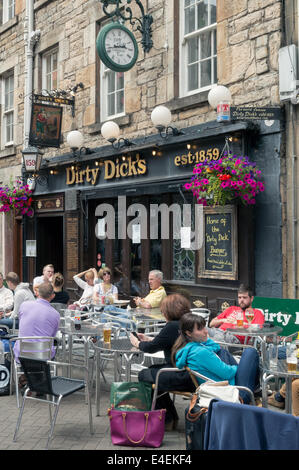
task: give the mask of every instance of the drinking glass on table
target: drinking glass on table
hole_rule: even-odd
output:
[[[111,324],[109,323],[105,323],[103,327],[103,335],[104,343],[109,344],[111,343]]]
[[[297,367],[297,349],[295,344],[294,343],[291,343],[287,344],[286,352],[286,356],[287,368],[289,372],[293,372],[296,371]]]

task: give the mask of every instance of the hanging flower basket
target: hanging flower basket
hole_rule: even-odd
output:
[[[197,198],[197,202],[205,206],[225,205],[238,201],[245,205],[252,205],[256,203],[256,195],[264,191],[265,187],[261,179],[261,171],[257,168],[255,163],[250,162],[247,156],[239,156],[228,154],[216,161],[208,161],[207,159],[203,162],[196,164],[193,170],[193,175],[190,182],[184,185],[185,189],[192,191],[193,195]]]
[[[8,186],[0,187],[0,212],[7,213],[11,211],[18,214],[32,216],[34,212],[32,206],[32,191],[30,190],[28,185],[23,185],[21,181],[19,179],[14,183],[11,181]]]

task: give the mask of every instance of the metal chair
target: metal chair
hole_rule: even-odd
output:
[[[15,342],[20,341],[20,352],[19,356],[44,360],[51,360],[52,354],[54,339],[53,337],[40,336],[31,336],[29,337],[16,337],[10,339],[11,365],[10,395],[14,394],[13,393],[13,386],[15,383],[16,399],[18,409],[20,406],[19,393],[18,382],[18,378],[22,373],[21,367],[20,363],[16,360],[13,347]]]
[[[52,437],[61,400],[67,396],[86,387],[87,391],[89,412],[89,417],[90,433],[93,434],[93,428],[91,402],[88,380],[80,380],[57,376],[51,377],[50,364],[66,366],[80,367],[84,369],[87,378],[88,372],[86,367],[72,364],[21,357],[20,355],[20,362],[24,371],[28,383],[28,387],[25,391],[13,439],[14,443],[16,441],[22,418],[26,400],[34,400],[40,402],[49,404],[50,420],[51,424],[46,446],[46,449],[48,449]],[[29,395],[29,391],[34,392],[38,395],[46,395],[46,398],[36,397]],[[51,407],[56,407],[54,414],[52,419]]]
[[[186,391],[181,391],[173,390],[161,393],[162,394],[158,395],[159,383],[159,379],[161,375],[166,372],[181,372],[186,370],[189,374],[196,389],[199,385],[196,379],[197,377],[206,382],[206,381],[215,383],[217,382],[195,371],[190,369],[188,366],[183,369],[175,368],[161,368],[157,374],[155,384],[152,386],[154,390],[153,398],[152,403],[152,410],[156,409],[155,408],[157,398],[161,397],[163,394],[168,393],[175,395],[182,395],[187,398],[191,398],[194,392]],[[241,386],[235,386],[239,390],[243,390],[249,393],[250,397],[251,404],[255,406],[255,401],[253,392],[249,388]]]

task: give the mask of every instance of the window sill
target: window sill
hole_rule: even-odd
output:
[[[13,27],[18,24],[18,17],[17,15],[15,16],[0,26],[0,35],[9,29]]]
[[[15,156],[17,152],[16,147],[13,145],[12,145],[0,150],[0,158],[7,158],[5,157]]]
[[[185,110],[200,106],[201,105],[205,105],[208,101],[208,94],[210,90],[206,90],[196,94],[183,97],[179,98],[175,98],[167,103],[166,104],[167,107],[173,112]]]
[[[130,125],[131,121],[131,117],[130,115],[126,115],[113,119],[114,123],[115,121],[119,126],[120,128],[123,127]],[[102,122],[93,124],[93,125],[88,126],[87,131],[90,134],[96,134],[100,133],[101,128],[104,122],[107,122],[105,121]]]

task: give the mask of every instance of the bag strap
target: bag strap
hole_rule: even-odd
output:
[[[207,408],[202,407],[201,410],[195,413],[191,413],[197,401],[197,396],[195,392],[192,396],[190,403],[190,405],[188,411],[186,415],[186,419],[191,422],[194,422],[198,420],[198,418],[208,410]]]
[[[137,441],[132,440],[129,436],[128,433],[126,423],[126,417],[127,413],[122,413],[123,423],[123,428],[126,436],[129,441],[134,444],[138,444],[142,442],[144,439],[146,435],[148,426],[149,413],[144,413],[144,414],[146,421],[145,426],[145,430],[143,435],[141,439]]]

